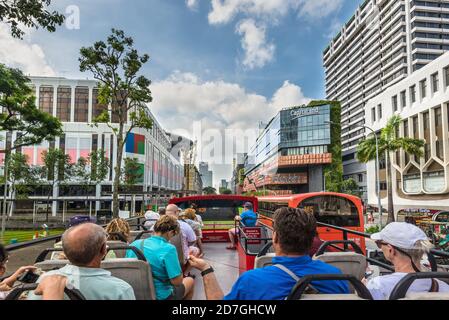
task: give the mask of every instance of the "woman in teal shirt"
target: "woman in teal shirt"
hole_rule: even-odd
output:
[[[176,247],[169,243],[169,240],[180,232],[179,224],[176,218],[165,215],[160,218],[154,226],[154,235],[148,239],[134,241],[131,245],[142,251],[151,267],[156,295],[156,300],[191,300],[193,296],[194,281],[191,277],[184,278],[182,272],[179,262]],[[127,258],[136,258],[135,254],[129,250],[126,255]]]

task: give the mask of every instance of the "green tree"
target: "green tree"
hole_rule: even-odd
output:
[[[220,194],[232,194],[232,191],[230,189],[226,188],[220,188],[219,190]]]
[[[353,195],[359,197],[362,195],[359,187],[357,183],[353,178],[350,178],[342,181],[341,187],[339,192],[348,194]]]
[[[212,195],[216,194],[216,189],[212,187],[208,186],[208,187],[203,188],[203,193],[207,195]]]
[[[407,137],[398,137],[397,133],[402,120],[399,115],[395,115],[389,119],[385,127],[381,131],[378,140],[379,155],[385,154],[387,177],[387,189],[388,211],[388,218],[387,223],[393,222],[395,219],[394,213],[393,194],[392,190],[393,186],[392,181],[392,171],[391,158],[394,153],[400,150],[404,150],[407,154],[419,157],[423,157],[423,147],[426,141]],[[357,151],[357,159],[362,162],[366,163],[369,161],[376,159],[376,144],[375,137],[370,137],[361,142],[358,146]]]
[[[46,221],[48,221],[50,198],[53,192],[54,188],[58,185],[63,187],[66,181],[70,180],[73,176],[74,166],[71,162],[70,156],[60,149],[51,148],[47,151],[43,151],[42,154],[44,164],[41,168],[41,178],[43,179],[42,184],[46,184],[49,186],[47,196],[47,200]]]
[[[7,132],[7,135],[11,136],[12,132],[16,132],[16,138],[13,144],[5,140],[5,149],[0,151],[5,153],[4,167],[5,166],[3,182],[8,181],[8,164],[11,152],[13,150],[21,147],[40,143],[45,140],[52,141],[55,137],[62,135],[62,125],[59,120],[47,113],[40,111],[35,104],[35,98],[33,91],[29,85],[30,81],[20,70],[6,67],[4,64],[0,64],[0,106],[3,110],[0,114],[0,131]],[[4,197],[2,215],[2,227],[1,234],[4,234],[6,223],[6,200],[8,189],[5,184],[4,191]]]
[[[107,105],[111,104],[112,120],[107,109],[92,121],[96,124],[105,122],[112,131],[117,139],[115,174],[113,184],[113,216],[118,218],[119,208],[119,192],[121,168],[123,157],[123,150],[129,133],[135,128],[152,129],[152,120],[148,112],[148,108],[146,104],[152,101],[151,92],[149,88],[151,81],[144,76],[138,75],[141,68],[149,59],[148,54],[140,55],[133,46],[134,40],[130,37],[126,37],[123,31],[112,29],[112,34],[105,41],[97,41],[93,46],[80,48],[80,72],[90,71],[99,82],[99,100],[101,104]]]
[[[131,187],[136,185],[142,182],[143,180],[144,175],[144,171],[142,170],[142,166],[138,161],[138,159],[134,158],[130,158],[128,157],[124,159],[124,167],[122,171],[122,173],[123,185],[128,188],[126,189],[131,189]],[[127,202],[126,196],[126,192],[125,194],[125,207]]]
[[[65,18],[64,16],[56,11],[51,12],[46,9],[51,5],[51,0],[0,0],[0,21],[10,25],[12,37],[23,38],[24,32],[21,28],[21,26],[32,28],[37,28],[41,27],[50,32],[54,32],[56,30],[56,26],[60,26],[64,22]]]
[[[86,204],[89,205],[89,194],[91,194],[99,184],[105,180],[108,174],[109,170],[109,162],[106,157],[104,150],[97,150],[90,153],[87,159],[83,157],[80,157],[77,162],[73,169],[73,177],[74,179],[84,191],[86,195]]]
[[[31,189],[36,183],[36,178],[35,171],[30,166],[27,161],[27,156],[23,154],[15,152],[17,153],[12,153],[10,159],[8,163],[8,181],[11,188],[11,195],[10,210],[7,210],[11,212],[15,199],[26,199]]]

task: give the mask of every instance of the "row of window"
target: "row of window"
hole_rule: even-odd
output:
[[[411,5],[414,6],[421,6],[432,7],[449,8],[449,3],[441,2],[423,1],[411,1]]]
[[[412,44],[412,49],[421,48],[426,49],[445,50],[449,50],[449,45],[443,44],[425,43],[418,42]]]
[[[321,154],[328,153],[328,149],[327,145],[319,145],[321,146],[317,146],[301,147],[284,149],[280,152],[282,156],[297,155],[319,154]]]
[[[449,34],[441,33],[442,32],[437,33],[425,32],[413,32],[412,35],[412,39],[417,38],[421,38],[440,39],[449,39]]]
[[[449,24],[443,23],[426,22],[416,21],[411,23],[411,27],[412,29],[416,27],[434,28],[437,29],[449,29]]]
[[[406,90],[404,90],[399,93],[399,97],[395,95],[391,97],[391,101],[393,113],[399,110],[399,107],[404,109],[407,105]],[[438,71],[430,76],[431,84],[431,92],[436,93],[439,89],[439,76]],[[382,105],[380,104],[376,107],[372,107],[371,114],[372,122],[382,119]],[[420,96],[423,100],[427,95],[427,79],[424,79],[419,82],[419,86]],[[415,103],[417,99],[416,92],[416,85],[409,86],[409,100],[410,104]],[[449,87],[449,66],[443,69],[443,73],[446,87]]]

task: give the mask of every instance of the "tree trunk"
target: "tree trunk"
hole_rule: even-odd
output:
[[[387,224],[388,224],[395,221],[394,209],[393,198],[393,191],[392,172],[392,168],[391,163],[390,154],[391,153],[387,152],[385,157],[386,161],[386,165],[387,185],[387,193],[388,199],[387,197],[388,205],[388,215]]]
[[[113,217],[118,219],[119,215],[119,191],[121,171],[121,165],[123,154],[123,139],[124,141],[123,134],[124,126],[121,122],[117,136],[117,140],[116,165],[114,169],[115,174],[113,186]]]

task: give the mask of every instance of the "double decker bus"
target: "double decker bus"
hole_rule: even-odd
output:
[[[264,225],[271,227],[273,222],[272,216],[277,209],[281,207],[302,208],[314,215],[318,223],[317,233],[320,238],[325,241],[332,240],[343,240],[343,233],[326,225],[330,225],[340,227],[355,231],[364,232],[363,204],[360,198],[351,195],[332,192],[316,192],[314,193],[308,193],[284,196],[274,196],[258,197],[259,212],[259,222]],[[365,240],[362,236],[352,235],[348,240],[352,240],[360,246],[365,252]]]
[[[189,208],[194,207],[202,219],[204,224],[203,233],[203,242],[229,242],[228,229],[235,227],[234,217],[242,212],[244,203],[249,202],[253,204],[253,209],[256,213],[258,210],[258,202],[256,197],[232,195],[196,195],[194,196],[190,196],[170,199],[169,204],[175,204],[182,210]]]

